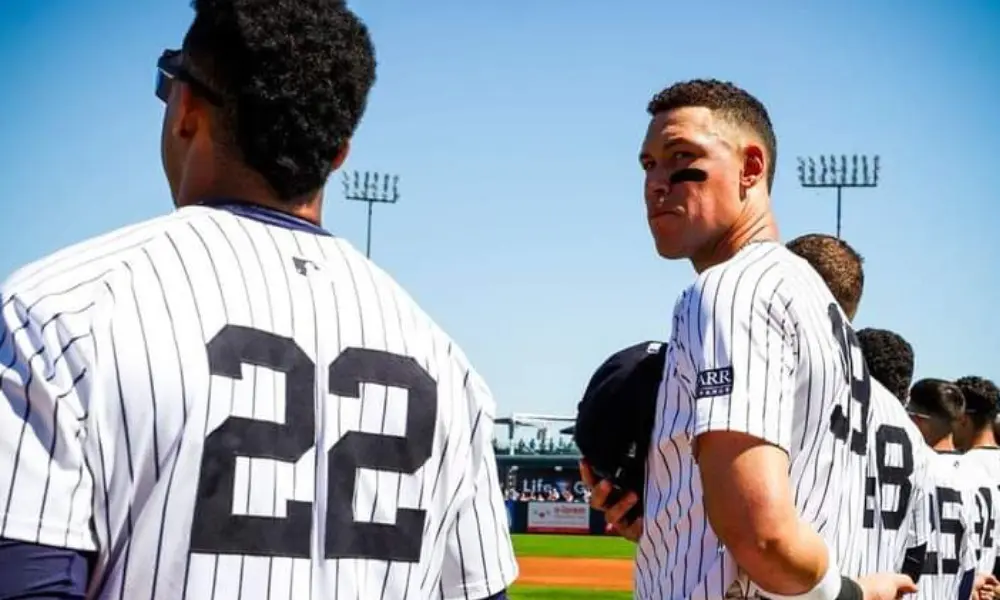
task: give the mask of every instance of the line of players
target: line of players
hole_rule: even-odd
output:
[[[873,571],[907,573],[919,586],[915,598],[937,599],[1000,598],[1000,558],[998,552],[1000,503],[1000,449],[994,428],[998,421],[999,390],[991,380],[970,375],[953,382],[940,379],[922,379],[913,384],[914,349],[900,334],[884,329],[869,328],[858,331],[852,346],[860,348],[870,376],[900,400],[898,405],[878,401],[886,396],[876,396],[864,428],[869,438],[868,471],[865,483],[866,509],[860,521],[867,553],[858,553],[857,564],[841,566],[858,574]],[[602,471],[589,461],[592,446],[587,424],[599,421],[602,434],[629,428],[621,419],[652,423],[655,400],[664,366],[667,344],[644,342],[615,353],[597,370],[579,408],[577,438],[583,452],[582,475],[592,486],[600,479],[628,482],[628,473]],[[846,242],[823,234],[809,234],[789,242],[786,247],[808,263],[819,274],[847,317],[853,320],[860,302],[864,280],[861,256]],[[620,533],[636,542],[643,526],[641,506],[643,484],[637,482],[638,475],[609,496],[597,491],[593,499],[594,507],[606,511]],[[648,451],[640,442],[638,452],[643,455]],[[601,443],[613,447],[606,437]],[[727,597],[757,597],[739,594]]]
[[[865,328],[856,333],[870,376],[888,389],[899,400],[919,436],[897,417],[887,419],[885,435],[877,436],[868,482],[875,500],[863,522],[873,533],[872,548],[884,542],[885,530],[893,530],[907,512],[915,514],[915,526],[928,525],[925,550],[918,578],[918,599],[968,597],[962,589],[963,575],[979,597],[994,597],[1000,570],[997,542],[1000,505],[1000,451],[994,429],[1000,401],[1000,391],[992,381],[978,376],[965,376],[953,382],[935,378],[924,378],[911,385],[914,372],[913,347],[898,333],[885,329]],[[853,319],[860,301],[864,277],[861,257],[848,243],[829,236],[813,234],[796,238],[787,247],[811,264],[823,278],[846,314]],[[923,480],[914,476],[914,455],[929,454],[929,471]],[[896,452],[882,450],[883,446],[896,445]],[[922,539],[909,533],[911,544]],[[977,574],[972,582],[970,572]]]

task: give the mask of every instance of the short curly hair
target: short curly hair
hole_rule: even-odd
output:
[[[736,125],[750,129],[761,139],[768,155],[767,176],[768,192],[773,186],[777,157],[777,142],[771,120],[764,104],[748,92],[732,83],[713,79],[697,79],[676,83],[655,94],[647,106],[647,112],[652,116],[675,109],[687,107],[703,107],[722,114],[725,118]]]
[[[966,401],[966,412],[978,427],[983,427],[987,424],[992,422],[998,413],[998,403],[1000,403],[1000,391],[991,380],[977,376],[966,376],[956,380],[955,384],[961,389]]]
[[[323,187],[332,169],[332,163],[353,134],[365,110],[369,91],[374,83],[376,62],[373,45],[364,23],[339,0],[193,0],[195,16],[182,44],[186,63],[223,98],[218,125],[224,142],[244,164],[262,176],[282,201],[293,202]]]
[[[856,333],[870,376],[889,390],[900,402],[905,403],[907,399],[914,372],[914,354],[912,346],[900,335],[889,330],[873,328],[865,328]]]
[[[787,243],[786,247],[792,252],[807,261],[822,278],[845,313],[851,317],[856,313],[863,292],[864,282],[863,257],[845,241],[829,235],[816,233],[801,236]]]

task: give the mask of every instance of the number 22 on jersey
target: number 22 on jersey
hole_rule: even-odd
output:
[[[315,399],[315,364],[292,339],[248,327],[226,325],[207,345],[210,374],[239,380],[244,363],[267,368],[285,374],[285,412],[283,424],[231,416],[205,438],[191,536],[190,551],[202,553],[309,558],[314,511],[311,503],[287,499],[287,517],[277,518],[233,514],[234,481],[237,456],[294,463],[313,447],[316,434]],[[412,358],[372,349],[347,348],[328,366],[329,394],[360,399],[362,382],[402,388],[408,392],[405,433],[399,436],[352,431],[342,436],[327,452],[326,522],[325,551],[326,559],[357,558],[409,562],[419,562],[426,516],[425,510],[398,508],[394,524],[355,521],[353,504],[358,468],[403,474],[414,474],[431,458],[438,406],[437,387],[432,377]]]

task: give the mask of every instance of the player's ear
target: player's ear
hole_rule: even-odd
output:
[[[191,141],[200,130],[206,128],[208,116],[205,109],[204,101],[194,95],[189,84],[174,85],[174,95],[172,108],[174,115],[171,127],[171,133],[180,140]]]
[[[740,185],[742,189],[749,189],[765,180],[766,176],[766,163],[764,150],[760,145],[754,142],[750,142],[745,146],[743,154],[743,162],[740,177]]]
[[[340,168],[346,160],[350,149],[350,140],[348,139],[343,142],[331,164],[331,172]]]

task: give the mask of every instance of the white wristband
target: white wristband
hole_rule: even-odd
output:
[[[817,585],[807,592],[797,595],[783,595],[761,590],[762,595],[772,600],[836,600],[841,591],[842,583],[842,577],[839,568],[835,562],[831,554],[828,559],[828,569]]]

